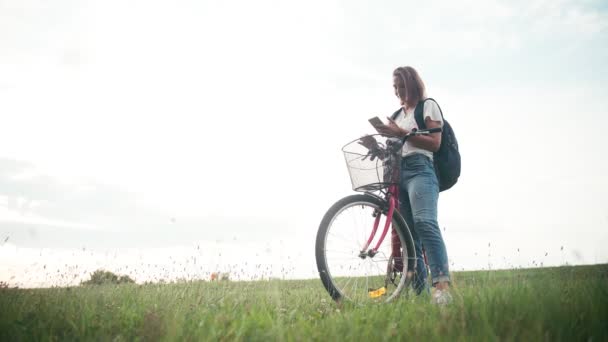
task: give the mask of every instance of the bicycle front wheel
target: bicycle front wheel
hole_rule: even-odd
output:
[[[415,257],[411,235],[403,218],[396,211],[392,218],[392,228],[395,232],[389,231],[376,252],[370,252],[382,235],[387,213],[386,202],[374,196],[358,194],[346,197],[333,205],[324,216],[319,228],[316,241],[316,261],[321,280],[332,298],[337,301],[347,300],[358,303],[390,301],[396,298],[411,280],[415,263]],[[372,234],[373,227],[378,215],[380,215],[380,223],[372,243],[364,250],[365,245]],[[397,246],[402,246],[393,251],[395,244],[394,238],[399,240]]]

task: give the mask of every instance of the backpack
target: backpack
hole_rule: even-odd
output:
[[[433,154],[434,167],[439,183],[439,190],[442,191],[449,189],[456,183],[461,172],[461,159],[455,134],[450,124],[446,121],[438,104],[437,104],[443,119],[442,136],[440,147],[438,151]],[[430,97],[419,102],[416,106],[414,113],[414,117],[419,129],[427,129],[423,117],[423,112],[424,102],[428,100],[436,101]],[[392,119],[395,119],[401,110],[401,108],[392,115]]]

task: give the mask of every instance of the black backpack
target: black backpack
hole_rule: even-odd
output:
[[[440,147],[438,151],[433,153],[433,158],[435,170],[439,183],[439,188],[441,192],[452,187],[457,181],[460,175],[461,169],[461,159],[455,134],[450,124],[446,121],[438,104],[437,104],[443,119],[442,136]],[[419,102],[415,109],[414,116],[419,129],[426,129],[423,114],[424,102],[428,100],[436,101],[430,97]],[[395,119],[401,110],[400,109],[393,114],[392,118]]]

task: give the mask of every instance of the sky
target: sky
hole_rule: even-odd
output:
[[[602,1],[381,1],[90,1],[0,0],[0,263],[0,280],[22,287],[74,285],[98,267],[130,275],[140,282],[157,279],[202,278],[217,270],[232,272],[234,278],[270,277],[317,278],[313,243],[322,215],[337,200],[353,193],[340,147],[372,130],[367,118],[388,116],[400,105],[392,90],[392,71],[399,66],[414,66],[456,132],[462,156],[462,175],[456,186],[440,195],[439,218],[452,270],[608,263],[608,190],[606,149],[608,58],[608,7]]]

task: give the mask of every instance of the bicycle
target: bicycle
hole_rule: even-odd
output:
[[[351,180],[353,190],[364,194],[354,194],[341,199],[328,209],[321,221],[316,239],[315,251],[317,266],[322,283],[335,302],[346,300],[358,303],[367,302],[392,301],[410,284],[415,273],[416,257],[412,235],[403,215],[399,211],[399,180],[401,159],[400,155],[401,147],[409,137],[441,132],[441,127],[423,130],[413,131],[401,139],[384,137],[380,135],[369,135],[350,142],[342,148]],[[385,241],[389,228],[392,228],[390,242]],[[381,234],[377,237],[380,222],[384,222]],[[387,140],[384,144],[376,140],[377,136]]]

